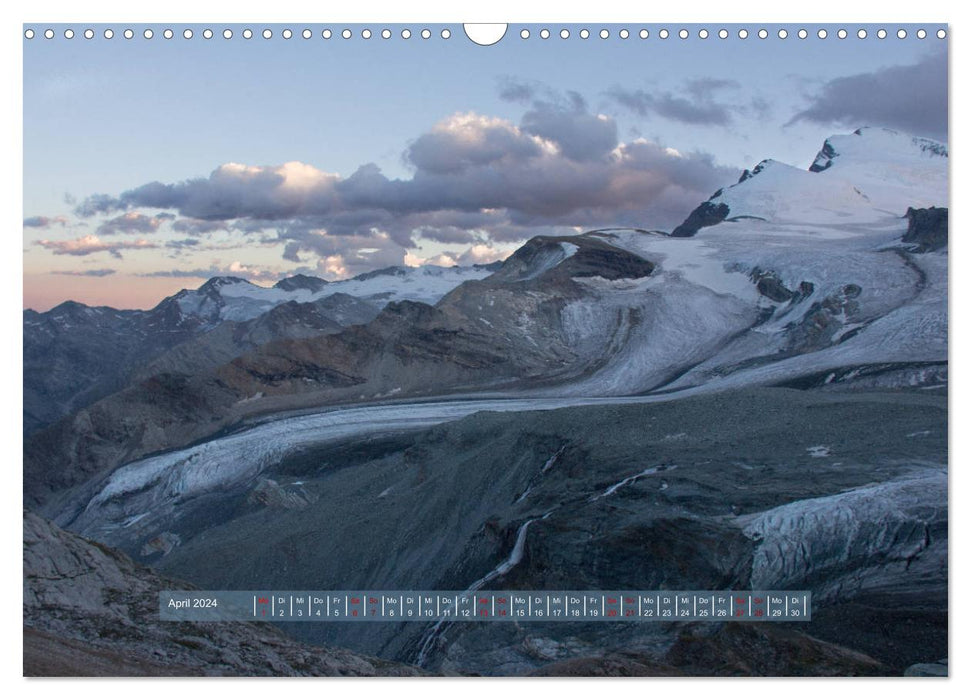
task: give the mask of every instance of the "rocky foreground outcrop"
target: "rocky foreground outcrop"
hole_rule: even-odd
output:
[[[142,675],[313,676],[417,675],[419,670],[338,649],[311,646],[291,641],[271,625],[256,623],[162,623],[158,618],[158,593],[162,590],[188,590],[190,585],[160,576],[117,551],[62,530],[34,513],[24,512],[24,676],[138,676]]]

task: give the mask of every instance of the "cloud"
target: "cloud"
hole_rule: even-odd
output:
[[[841,77],[826,82],[810,100],[809,106],[792,117],[787,126],[801,121],[857,127],[867,125],[895,127],[916,135],[946,138],[948,122],[948,82],[947,54],[943,51],[934,51],[914,64],[885,67],[872,72]]]
[[[256,282],[275,282],[288,273],[282,273],[278,270],[271,269],[243,263],[239,261],[234,261],[226,265],[222,265],[217,262],[206,268],[179,269],[161,270],[137,274],[138,277],[157,278],[197,278],[208,279],[215,277],[231,276]]]
[[[529,102],[519,122],[471,112],[449,115],[412,141],[401,156],[412,172],[405,178],[390,178],[371,162],[344,177],[305,163],[259,166],[231,163],[217,167],[209,176],[172,183],[151,182],[115,195],[97,195],[81,202],[76,212],[123,213],[105,224],[149,226],[158,216],[137,215],[136,210],[150,208],[179,214],[170,227],[188,235],[175,248],[188,248],[203,235],[222,229],[231,235],[259,236],[263,245],[281,245],[284,259],[303,264],[323,263],[329,275],[400,263],[425,240],[461,250],[470,246],[517,242],[537,234],[568,234],[587,228],[611,226],[672,227],[712,191],[737,177],[735,170],[718,166],[708,153],[678,151],[641,138],[624,143],[619,140],[616,122],[610,116],[594,113],[580,93],[557,93],[539,84],[507,83],[505,95]],[[713,84],[695,83],[694,90],[730,89],[729,80]]]
[[[564,156],[574,161],[581,162],[602,159],[618,145],[618,138],[616,122],[606,115],[588,113],[585,100],[577,93],[570,92],[565,102],[534,101],[532,109],[526,112],[522,119],[522,128],[526,132],[553,142]]]
[[[470,113],[458,113],[441,122],[413,142],[406,152],[406,161],[421,171],[433,173],[451,173],[491,164],[521,162],[540,155],[544,148],[553,148],[539,137],[533,136],[503,120]]]
[[[56,224],[63,227],[67,225],[68,221],[67,217],[61,216],[52,217],[42,216],[36,216],[32,217],[23,218],[23,228],[49,228]]]
[[[689,85],[688,90],[693,99],[677,96],[669,92],[650,93],[640,89],[632,90],[616,86],[607,91],[607,95],[616,102],[641,117],[655,115],[670,120],[693,125],[727,126],[732,122],[733,107],[726,104],[715,102],[710,93],[701,93],[699,85]]]
[[[135,212],[127,212],[119,216],[105,221],[99,225],[96,232],[100,235],[134,234],[138,233],[147,234],[155,233],[165,221],[173,219],[173,215],[166,213],[150,216]]]
[[[57,270],[51,271],[51,274],[65,275],[70,276],[95,277],[99,277],[98,278],[112,275],[117,273],[116,269],[101,268],[103,269],[71,270]]]
[[[76,208],[75,213],[80,216],[87,217],[111,212],[121,208],[120,203],[117,199],[106,194],[97,194],[86,197]],[[73,196],[71,199],[65,201],[73,201]]]
[[[560,152],[567,157],[577,161],[585,161],[599,158],[610,152],[618,143],[617,128],[613,119],[605,115],[590,113],[585,99],[574,90],[561,94],[541,83],[533,81],[523,81],[506,75],[499,82],[499,97],[506,101],[529,104],[530,108],[523,116],[521,123],[522,130],[556,145]]]
[[[136,250],[158,248],[156,244],[143,239],[130,241],[103,241],[94,235],[87,235],[77,239],[62,241],[40,240],[35,243],[59,256],[60,255],[85,256],[101,252],[107,252],[116,258],[123,258],[120,251],[129,249]]]
[[[498,94],[499,98],[508,102],[529,103],[541,95],[549,95],[551,91],[547,87],[535,81],[526,81],[510,76],[503,76],[499,78]]]
[[[289,162],[278,166],[254,166],[232,163],[221,165],[206,178],[196,178],[172,184],[151,182],[122,193],[118,198],[100,193],[83,201],[76,211],[83,216],[141,207],[175,210],[185,217],[221,221],[241,217],[273,220],[302,215],[318,215],[328,213],[333,207],[333,186],[340,178],[300,162]]]
[[[195,236],[228,230],[229,226],[226,221],[218,220],[209,220],[190,218],[183,218],[173,221],[171,226],[173,230],[182,233]]]
[[[165,242],[165,247],[179,250],[198,247],[202,241],[197,238],[190,238],[176,239],[169,240]]]
[[[702,77],[688,80],[685,85],[685,90],[693,97],[697,99],[709,99],[715,92],[728,89],[739,89],[741,86],[737,80],[708,77]]]
[[[406,254],[404,261],[406,265],[414,267],[428,264],[448,267],[457,266],[466,266],[478,264],[486,264],[505,259],[515,251],[511,248],[501,249],[485,244],[476,244],[461,252],[446,251],[438,255],[426,258],[410,253]]]

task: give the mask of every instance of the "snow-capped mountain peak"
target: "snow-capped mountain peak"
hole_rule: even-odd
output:
[[[824,143],[809,169],[813,172],[821,172],[828,169],[836,163],[844,163],[848,161],[864,161],[868,162],[893,160],[902,161],[925,158],[949,158],[949,153],[946,145],[930,139],[911,136],[891,129],[874,127],[862,127],[851,134],[831,136]]]
[[[890,217],[902,217],[910,207],[922,208],[947,206],[948,149],[945,144],[881,128],[863,128],[849,134],[827,138],[808,171],[771,159],[762,161],[751,170],[745,170],[736,184],[720,190],[695,210],[672,234],[677,237],[693,236],[701,229],[744,219],[755,219],[778,224],[799,223],[833,226],[857,224]]]

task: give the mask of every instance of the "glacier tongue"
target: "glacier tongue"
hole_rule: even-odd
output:
[[[820,498],[800,501],[761,513],[737,518],[747,536],[759,543],[752,564],[752,587],[757,590],[812,588],[815,599],[821,602],[852,596],[864,590],[888,590],[904,581],[912,581],[926,570],[924,578],[931,579],[947,564],[947,473],[943,466],[925,465],[912,475],[892,481]],[[909,572],[909,578],[900,574],[905,570]]]
[[[550,410],[569,406],[649,402],[663,399],[646,397],[618,398],[560,398],[475,400],[375,406],[335,410],[309,415],[270,421],[247,430],[173,452],[136,461],[120,468],[104,478],[79,512],[74,506],[52,514],[54,520],[88,536],[103,536],[117,529],[135,524],[150,529],[154,521],[171,516],[177,504],[210,493],[230,490],[249,483],[265,470],[308,447],[336,442],[362,435],[416,430],[467,416],[480,411],[513,411]]]

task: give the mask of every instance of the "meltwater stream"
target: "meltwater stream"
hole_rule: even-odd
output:
[[[463,593],[469,594],[474,593],[491,581],[508,573],[522,561],[525,550],[526,539],[529,528],[534,522],[546,520],[564,504],[549,510],[541,516],[528,519],[518,528],[514,545],[508,557],[482,577],[470,585]],[[442,618],[426,630],[418,645],[419,650],[414,663],[421,668],[427,663],[439,640],[452,622]],[[587,499],[589,504],[612,495],[622,488],[644,477],[675,469],[677,465],[660,465],[648,468],[636,474],[627,477],[613,484],[602,492]],[[541,474],[545,474],[564,451],[565,447],[561,447],[545,464],[541,470]],[[525,499],[531,489],[527,489],[517,500],[517,503]]]

